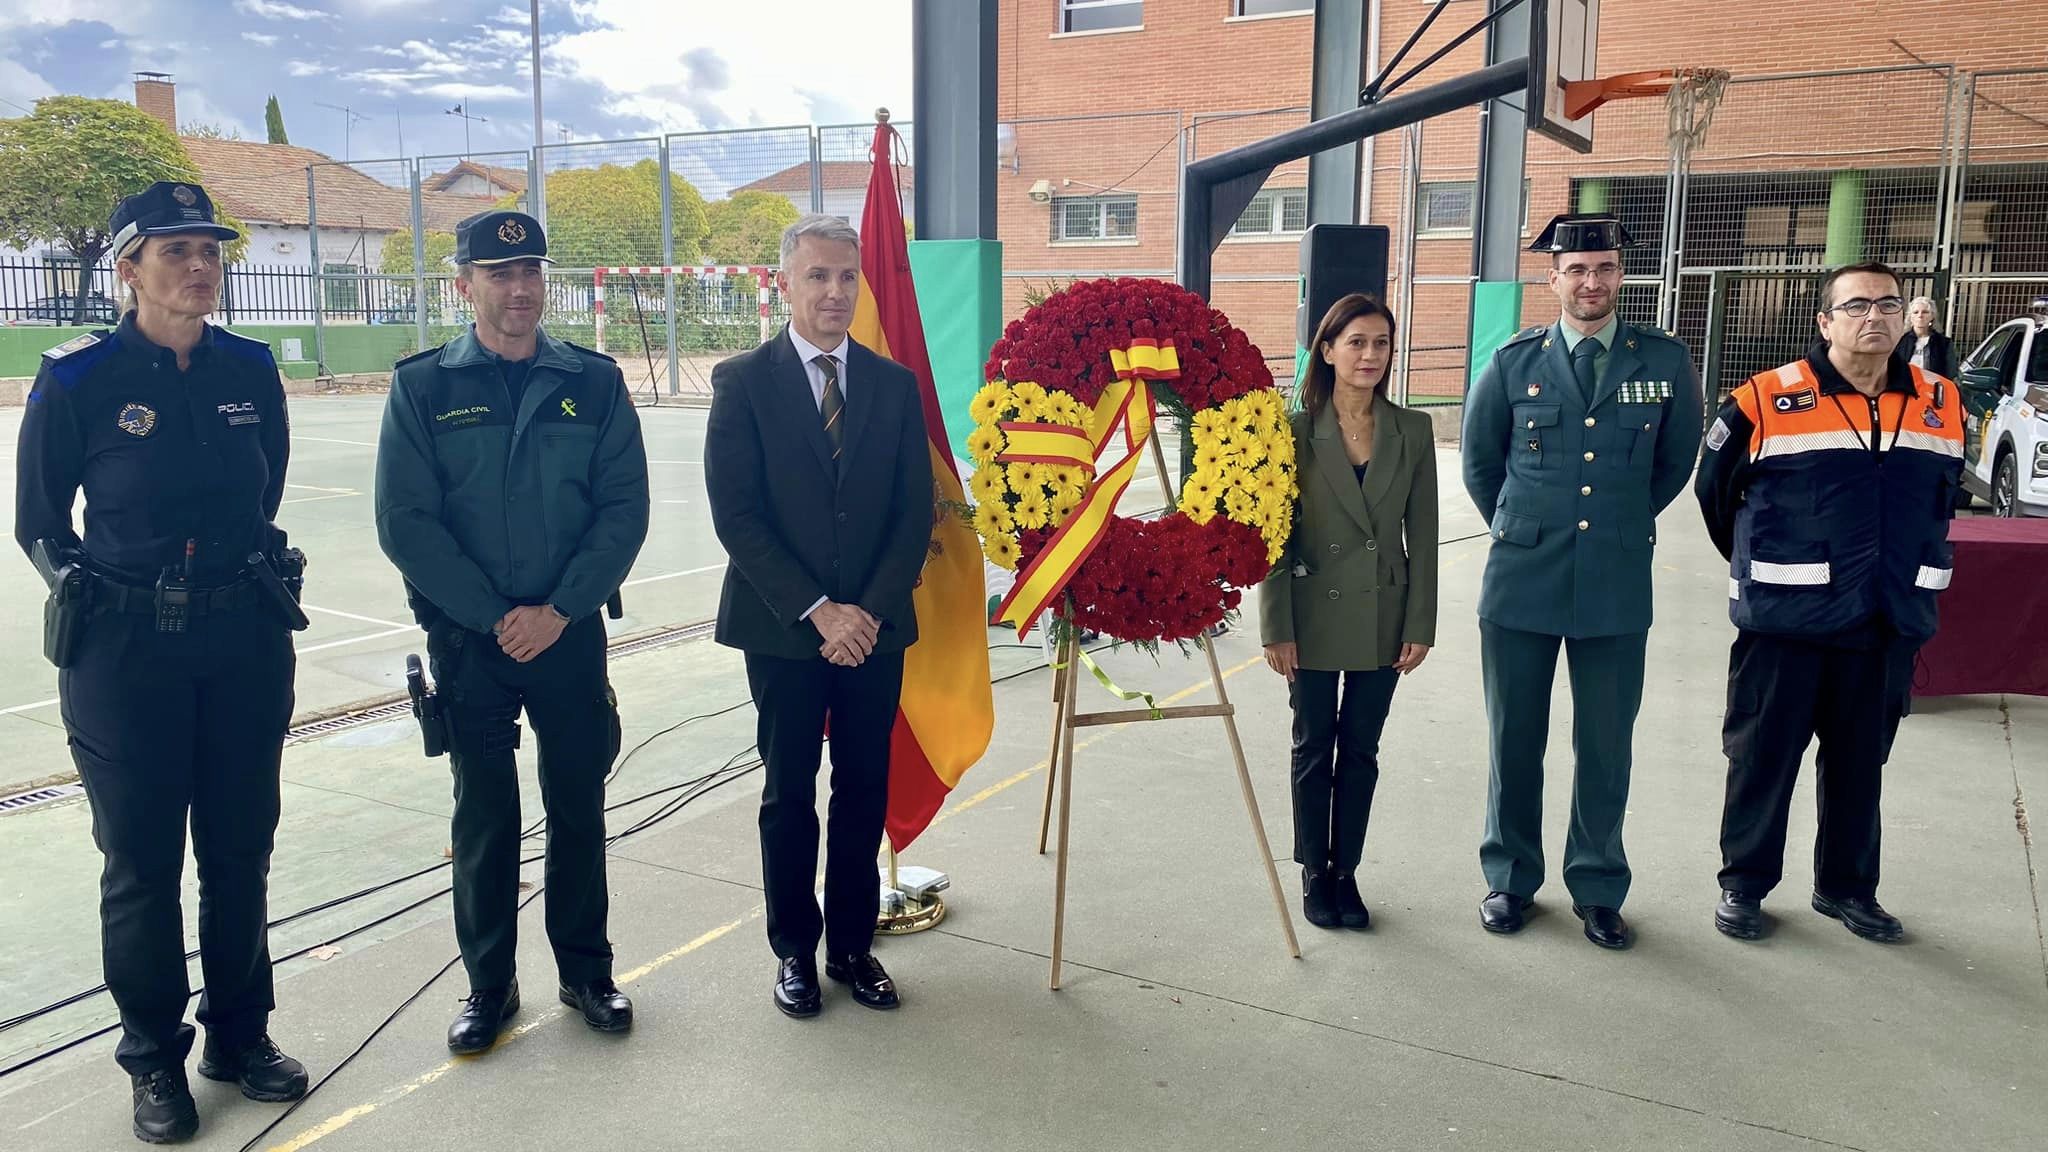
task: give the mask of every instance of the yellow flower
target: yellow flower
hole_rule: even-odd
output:
[[[1057,487],[1081,489],[1088,483],[1089,474],[1078,465],[1061,465],[1054,467],[1054,482]]]
[[[1217,513],[1213,502],[1197,506],[1191,506],[1183,505],[1182,510],[1189,520],[1198,525],[1204,525],[1213,520]]]
[[[1268,443],[1264,438],[1247,434],[1239,437],[1237,445],[1239,458],[1248,466],[1255,466],[1266,460],[1270,453]]]
[[[1049,421],[1048,405],[1046,401],[1040,401],[1029,403],[1018,403],[1017,408],[1017,420],[1028,423],[1043,423]]]
[[[1022,382],[1011,385],[1012,404],[1021,409],[1042,405],[1046,402],[1049,393],[1040,385],[1033,382]]]
[[[1198,471],[1187,480],[1179,506],[1193,516],[1198,509],[1213,513],[1221,490],[1217,479],[1214,475]],[[1197,522],[1207,522],[1205,517]]]
[[[991,424],[997,421],[1010,404],[1010,389],[999,381],[987,384],[977,392],[970,404],[970,417],[976,424]]]
[[[1006,479],[1011,492],[1021,495],[1033,491],[1036,486],[1033,479],[1032,470],[1036,465],[1024,463],[1012,463],[1006,466]]]
[[[1019,528],[1026,529],[1039,529],[1048,526],[1050,514],[1050,503],[1042,489],[1034,489],[1023,494],[1013,509],[1013,515]]]
[[[1212,471],[1220,466],[1225,454],[1221,447],[1214,440],[1198,439],[1193,458],[1194,465],[1197,470]]]
[[[1203,433],[1211,435],[1219,434],[1232,424],[1220,410],[1211,408],[1198,411],[1193,414],[1193,425],[1198,434]]]
[[[1069,393],[1055,393],[1050,398],[1050,405],[1060,423],[1076,427],[1086,427],[1092,416],[1090,409]]]
[[[1222,494],[1225,510],[1231,519],[1243,523],[1250,523],[1254,520],[1255,500],[1251,493],[1240,487],[1230,487]]]
[[[1015,539],[1005,534],[989,538],[985,545],[984,551],[991,562],[1004,569],[1014,571],[1020,559],[1020,548]]]
[[[973,525],[978,534],[987,539],[1009,534],[1012,528],[1011,518],[1005,506],[999,501],[982,503],[976,506],[973,518]]]
[[[1278,497],[1284,494],[1287,484],[1287,479],[1283,470],[1270,466],[1255,470],[1251,484],[1252,491],[1263,500],[1269,497]]]
[[[1054,526],[1062,523],[1079,507],[1083,498],[1083,490],[1078,487],[1063,487],[1055,490],[1051,500],[1051,519]]]
[[[1228,461],[1216,471],[1216,479],[1219,490],[1226,492],[1242,489],[1248,487],[1248,473],[1243,467],[1233,461]]]
[[[967,447],[970,458],[978,465],[989,465],[1006,445],[1006,438],[1001,431],[991,426],[979,426],[968,436]]]
[[[982,504],[999,501],[1007,491],[1005,480],[1005,467],[997,465],[992,465],[979,468],[972,474],[969,484],[970,490],[976,502]]]

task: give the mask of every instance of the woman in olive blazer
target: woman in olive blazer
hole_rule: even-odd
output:
[[[1320,323],[1293,425],[1301,496],[1295,522],[1283,559],[1261,585],[1261,632],[1268,665],[1288,680],[1293,717],[1292,780],[1296,860],[1303,868],[1305,918],[1319,926],[1368,927],[1371,919],[1355,882],[1378,772],[1378,745],[1398,679],[1421,664],[1434,640],[1437,600],[1438,513],[1434,439],[1428,416],[1396,406],[1386,395],[1396,321],[1386,306],[1368,295],[1352,294],[1334,304]]]

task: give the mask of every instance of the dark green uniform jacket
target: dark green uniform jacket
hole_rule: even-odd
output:
[[[574,620],[596,612],[621,585],[647,535],[650,493],[640,425],[615,361],[540,333],[538,350],[515,411],[495,357],[479,343],[472,329],[447,345],[400,361],[394,373],[380,436],[376,475],[376,517],[380,543],[415,594],[468,630],[487,633],[514,605],[549,603]]]

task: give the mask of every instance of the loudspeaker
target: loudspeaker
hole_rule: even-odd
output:
[[[1340,298],[1354,292],[1364,292],[1386,302],[1390,229],[1376,225],[1316,224],[1309,228],[1300,242],[1301,301],[1297,309],[1297,345],[1308,347],[1324,314]]]

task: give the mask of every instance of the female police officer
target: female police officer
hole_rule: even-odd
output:
[[[84,335],[46,352],[20,429],[15,537],[47,573],[78,590],[53,617],[90,605],[49,652],[59,666],[62,714],[104,859],[101,887],[104,971],[124,1028],[115,1058],[133,1079],[134,1134],[152,1144],[188,1139],[199,1123],[183,1067],[195,1033],[182,1019],[189,994],[180,902],[187,812],[199,874],[199,935],[204,986],[196,1017],[208,1029],[200,1074],[238,1084],[251,1099],[281,1101],[304,1095],[304,1066],[280,1053],[266,1033],[273,987],[266,937],[266,880],[278,814],[281,746],[294,701],[291,629],[304,623],[278,575],[284,538],[272,525],[284,487],[289,435],[280,380],[268,345],[207,325],[223,282],[221,244],[239,234],[216,223],[206,191],[192,184],[160,182],[120,203],[110,221],[118,274],[132,303],[115,330]],[[73,531],[72,505],[81,487],[86,501],[84,538]]]

